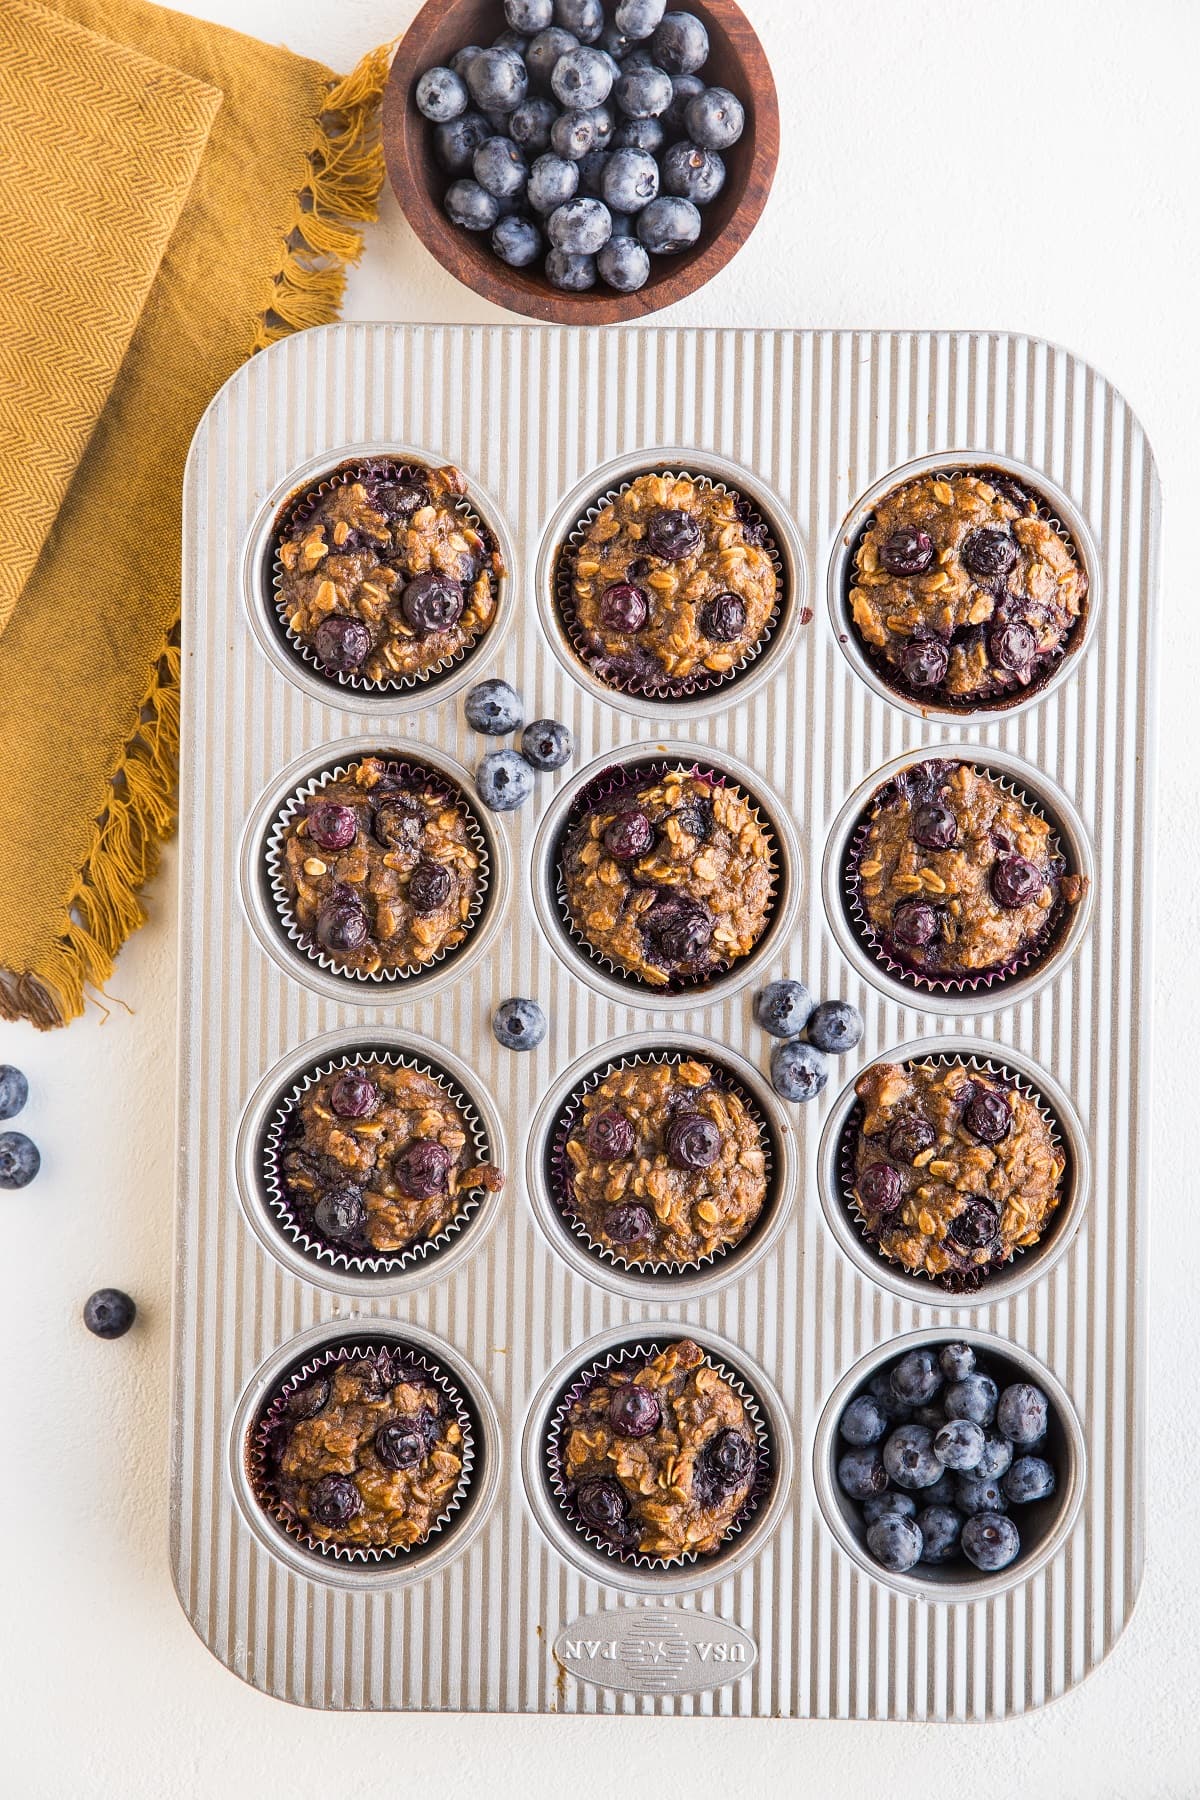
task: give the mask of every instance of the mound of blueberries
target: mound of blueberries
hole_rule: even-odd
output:
[[[888,1572],[905,1573],[919,1564],[937,1566],[963,1558],[983,1573],[1007,1569],[1021,1553],[1021,1538],[1010,1510],[1050,1498],[1056,1492],[1056,1470],[1042,1453],[1050,1422],[1049,1399],[1037,1385],[1022,1381],[1000,1388],[965,1342],[909,1351],[877,1375],[845,1407],[838,1426],[843,1446],[836,1467],[841,1492],[860,1506],[870,1555]]]
[[[602,0],[503,0],[507,28],[490,47],[466,45],[445,66],[427,70],[416,85],[416,107],[433,124],[435,156],[451,179],[443,204],[453,224],[472,232],[490,232],[493,252],[514,269],[541,263],[554,288],[581,293],[601,281],[621,294],[638,291],[649,278],[652,257],[674,256],[694,246],[702,232],[701,209],[717,197],[727,178],[722,154],[740,139],[746,122],[743,104],[728,88],[707,86],[700,75],[710,53],[707,29],[695,14],[665,11],[665,0],[619,0],[608,19]]]
[[[467,722],[476,732],[489,736],[509,736],[521,732],[519,751],[510,749],[487,752],[476,767],[476,787],[481,800],[491,811],[515,811],[529,799],[533,791],[535,772],[553,771],[565,765],[575,749],[570,730],[557,720],[542,718],[525,725],[522,698],[508,682],[493,678],[475,685],[467,692],[464,709]]]
[[[763,1030],[782,1041],[772,1048],[770,1063],[772,1084],[782,1098],[799,1103],[816,1098],[826,1087],[829,1071],[828,1056],[841,1056],[857,1046],[863,1036],[864,1024],[860,1011],[849,1002],[828,1000],[817,1003],[805,985],[798,980],[782,979],[769,984],[754,997],[754,1018]]]

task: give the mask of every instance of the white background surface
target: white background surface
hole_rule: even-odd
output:
[[[129,943],[101,1010],[53,1035],[0,1024],[0,1056],[27,1069],[34,1095],[20,1121],[44,1151],[41,1178],[21,1195],[0,1195],[7,1254],[0,1331],[5,1376],[0,1431],[0,1797],[5,1800],[211,1796],[346,1800],[425,1793],[698,1795],[1018,1795],[1025,1800],[1179,1800],[1200,1794],[1200,1583],[1197,1242],[1200,1171],[1181,1128],[1195,1123],[1200,1036],[1196,686],[1200,662],[1200,362],[1197,352],[1200,6],[1185,0],[1009,0],[1000,8],[874,0],[743,0],[777,71],[784,118],[782,165],[766,216],[742,256],[696,299],[657,317],[662,323],[775,326],[994,327],[1046,335],[1095,361],[1140,412],[1160,461],[1166,511],[1157,939],[1154,1212],[1147,1301],[1151,1332],[1149,1571],[1136,1620],[1106,1665],[1068,1699],[1018,1723],[987,1727],[306,1714],[255,1694],[220,1667],[193,1636],[172,1594],[165,1543],[177,897],[171,853],[149,896],[153,922]],[[344,68],[414,15],[417,0],[184,0],[184,7]],[[502,319],[434,266],[388,196],[345,307],[348,318],[471,321]],[[100,1284],[125,1286],[140,1302],[136,1331],[115,1345],[89,1338],[78,1318],[83,1298]]]

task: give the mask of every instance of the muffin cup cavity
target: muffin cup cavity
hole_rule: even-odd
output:
[[[897,758],[863,782],[848,799],[834,823],[826,844],[823,885],[826,914],[842,949],[871,984],[908,1005],[967,1017],[1024,999],[1057,973],[1076,949],[1090,921],[1094,884],[1093,857],[1083,824],[1067,797],[1021,760],[993,747],[954,742],[913,750]],[[959,975],[925,973],[898,959],[873,930],[863,902],[859,869],[875,802],[888,799],[898,775],[927,760],[967,763],[1051,826],[1070,874],[1080,877],[1083,890],[1075,903],[1059,896],[1042,929],[1013,958],[998,966]]]
[[[573,677],[604,702],[641,716],[658,708],[676,718],[710,716],[713,709],[747,697],[786,654],[802,621],[807,582],[803,548],[783,502],[746,468],[695,449],[672,448],[649,455],[644,451],[626,455],[593,472],[565,498],[545,532],[538,560],[537,585],[548,636],[560,660]],[[761,527],[776,575],[776,604],[761,635],[727,671],[700,670],[651,687],[631,676],[621,680],[595,672],[595,655],[584,642],[572,587],[576,558],[585,535],[600,512],[646,474],[689,480],[734,497],[744,522]]]
[[[467,492],[454,503],[454,511],[485,540],[489,550],[499,553],[504,572],[491,577],[495,606],[494,618],[476,637],[423,670],[376,680],[356,671],[337,671],[327,667],[288,624],[281,589],[283,567],[278,554],[283,535],[337,486],[378,472],[383,464],[398,475],[421,476],[454,460],[419,449],[391,444],[359,444],[313,459],[292,472],[260,508],[249,534],[243,572],[243,584],[250,621],[260,645],[283,674],[323,704],[341,704],[356,712],[394,712],[426,704],[434,690],[438,699],[458,689],[470,676],[470,662],[481,653],[492,654],[508,624],[514,564],[512,546],[496,506],[472,478]]]
[[[942,1069],[955,1063],[1015,1086],[1037,1109],[1065,1163],[1060,1200],[1037,1242],[1010,1255],[1003,1263],[988,1266],[962,1289],[923,1270],[911,1271],[884,1255],[872,1234],[853,1194],[856,1136],[863,1109],[851,1079],[825,1121],[818,1157],[819,1190],[826,1219],[841,1248],[870,1280],[913,1303],[959,1309],[993,1305],[1020,1292],[1045,1275],[1068,1249],[1082,1220],[1090,1192],[1090,1163],[1085,1132],[1070,1098],[1044,1070],[1008,1046],[991,1047],[971,1038],[942,1037],[909,1042],[874,1060],[907,1065],[931,1063]]]
[[[963,723],[1011,716],[1042,700],[1074,672],[1092,636],[1101,599],[1101,572],[1098,552],[1086,521],[1064,491],[1042,471],[992,451],[947,451],[920,458],[894,469],[867,489],[844,519],[836,535],[827,574],[827,600],[836,639],[857,675],[889,704],[922,719],[936,718]],[[1081,613],[1049,660],[1028,685],[990,699],[970,698],[958,701],[941,693],[924,694],[906,685],[898,672],[864,641],[849,609],[858,553],[882,500],[922,477],[935,474],[948,482],[967,476],[1014,481],[1037,503],[1037,516],[1050,525],[1088,579]]]

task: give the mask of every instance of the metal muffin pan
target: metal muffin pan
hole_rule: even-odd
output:
[[[1001,335],[337,326],[285,340],[235,374],[198,429],[186,481],[181,1013],[171,1558],[183,1608],[215,1655],[260,1689],[315,1707],[930,1718],[1011,1716],[1065,1692],[1101,1660],[1129,1619],[1142,1571],[1148,936],[1159,488],[1139,423],[1112,388],[1077,359],[1042,343]],[[627,469],[675,460],[701,472],[727,463],[818,573],[837,557],[841,525],[876,482],[923,458],[1028,465],[1043,492],[1063,492],[1091,534],[1091,644],[1027,706],[982,719],[923,720],[858,677],[827,618],[796,608],[790,638],[700,711],[628,710],[556,650],[537,573],[563,509]],[[270,506],[355,450],[407,447],[460,466],[511,562],[509,614],[466,661],[470,680],[501,673],[523,691],[527,713],[564,719],[578,751],[518,815],[483,815],[493,861],[489,908],[462,948],[428,975],[384,985],[338,977],[295,950],[277,926],[260,851],[279,803],[313,772],[373,749],[421,758],[460,782],[491,742],[465,730],[456,679],[370,705],[273,658],[245,596],[252,540]],[[847,797],[946,737],[949,724],[980,762],[1016,762],[1039,793],[1061,796],[1091,855],[1093,923],[1044,979],[959,1011],[868,976],[832,928],[815,874]],[[961,1306],[894,1290],[832,1231],[821,1204],[819,1140],[840,1092],[870,1058],[948,1041],[966,1054],[1035,1065],[1073,1104],[1093,1190],[1067,1241]],[[880,1579],[829,1511],[812,1455],[846,1373],[888,1358],[912,1331],[939,1337],[983,1332],[1062,1386],[1082,1436],[1062,1531],[997,1594],[901,1591]],[[535,1145],[564,1078],[633,1044],[710,1050],[757,1081],[787,1184],[764,1231],[692,1279],[648,1291],[576,1257],[539,1196]],[[723,767],[765,802],[787,855],[785,914],[753,965],[667,1006],[577,963],[547,902],[551,829],[592,767],[674,753]],[[547,1398],[591,1349],[670,1333],[722,1349],[762,1399],[792,1476],[722,1555],[642,1588],[590,1563],[528,1458]],[[353,1287],[295,1258],[246,1183],[256,1118],[285,1080],[339,1045],[396,1041],[459,1078],[496,1132],[509,1182],[467,1230],[411,1273]],[[387,1572],[340,1568],[286,1540],[246,1492],[241,1447],[265,1385],[308,1349],[347,1332],[408,1336],[465,1381],[495,1452],[465,1522]],[[768,1041],[751,1022],[752,987],[785,972],[863,1007],[866,1037],[810,1108],[783,1107],[764,1087]],[[499,999],[536,994],[551,1024],[543,1047],[520,1057],[495,1044],[488,1022]]]

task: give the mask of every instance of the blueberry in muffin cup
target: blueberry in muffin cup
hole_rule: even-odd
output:
[[[582,1540],[616,1562],[664,1572],[717,1555],[740,1533],[770,1495],[775,1469],[774,1449],[758,1400],[738,1373],[708,1355],[691,1339],[684,1337],[621,1347],[577,1372],[554,1408],[545,1447],[551,1494]]]

